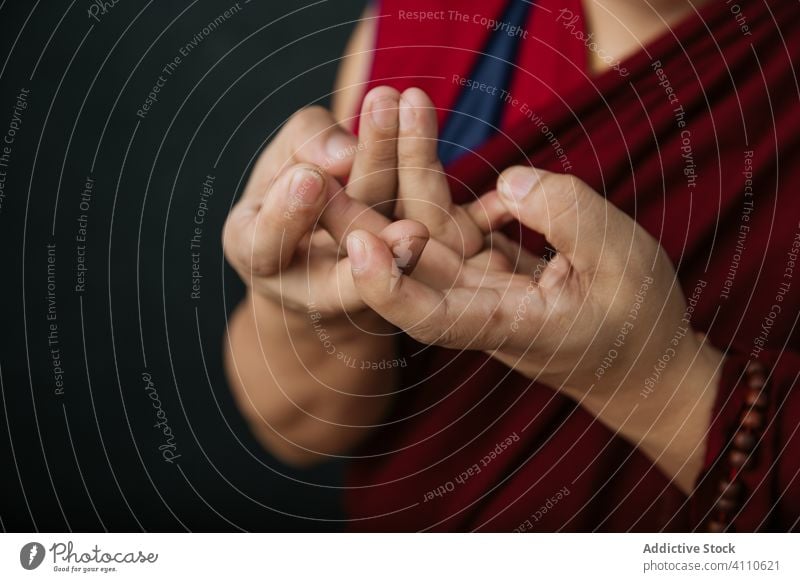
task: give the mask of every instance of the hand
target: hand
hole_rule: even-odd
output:
[[[370,108],[366,101],[361,113],[361,128],[356,159],[347,187],[348,195],[395,219],[413,219],[427,227],[433,239],[455,252],[461,260],[475,259],[473,264],[500,270],[509,270],[509,264],[502,253],[516,246],[496,231],[512,219],[494,189],[464,206],[453,203],[444,170],[437,154],[438,133],[436,109],[429,97],[421,89],[411,88],[401,94],[386,86],[372,90],[381,92],[381,100]],[[426,271],[432,274],[443,268],[451,270],[452,265],[442,264],[444,257],[434,251],[432,244],[417,274],[424,279]],[[367,124],[374,122],[374,113],[381,114],[383,133],[368,130]],[[453,283],[453,277],[439,277],[439,287],[445,288]],[[386,113],[393,106],[393,127]],[[432,256],[436,259],[430,269],[425,268]],[[370,157],[362,156],[361,152],[370,152]]]
[[[291,120],[258,161],[243,197],[230,214],[224,234],[226,256],[250,288],[250,295],[231,317],[226,368],[235,394],[261,441],[279,457],[296,463],[317,459],[318,454],[347,450],[381,419],[392,399],[390,395],[398,374],[396,368],[358,369],[350,363],[386,361],[396,355],[395,338],[387,322],[366,307],[354,287],[348,258],[343,258],[341,241],[355,228],[376,235],[392,251],[392,277],[413,273],[420,281],[435,288],[446,288],[460,281],[464,256],[438,241],[428,241],[425,264],[414,267],[429,234],[421,223],[402,219],[393,223],[379,211],[390,213],[401,181],[397,174],[398,94],[391,89],[377,88],[366,97],[361,118],[360,142],[337,127],[330,114],[316,107],[302,111]],[[487,267],[500,261],[485,254],[470,259]],[[325,338],[316,334],[317,313],[325,316]],[[339,181],[349,174],[346,192]]]
[[[485,234],[510,217],[493,192],[462,208],[450,202],[449,190],[436,154],[436,118],[431,101],[419,90],[407,90],[403,97],[390,87],[377,87],[363,99],[359,140],[338,125],[330,112],[318,107],[307,108],[294,115],[258,160],[241,200],[234,208],[225,226],[224,245],[229,262],[254,291],[299,312],[312,305],[328,316],[365,307],[352,286],[348,263],[340,261],[339,244],[351,229],[361,228],[383,236],[389,247],[401,249],[404,272],[411,273],[427,237],[425,232],[407,220],[393,225],[379,213],[390,214],[398,194],[410,214],[433,226],[449,248],[458,249],[461,257],[471,257],[483,248]],[[421,279],[442,289],[457,280],[461,266],[458,257],[434,243],[420,272]],[[505,265],[497,253],[487,253],[475,260],[488,266]],[[335,179],[350,175],[346,192]],[[439,220],[443,213],[457,217],[452,224]],[[403,113],[398,122],[398,103]]]
[[[223,238],[226,257],[248,286],[259,294],[297,311],[305,311],[312,304],[324,314],[335,314],[363,308],[363,303],[354,291],[346,259],[341,260],[336,234],[341,236],[354,227],[367,229],[383,238],[388,245],[396,245],[401,241],[412,252],[405,270],[411,272],[427,236],[423,229],[410,221],[390,225],[389,221],[361,203],[359,199],[371,202],[369,196],[376,192],[392,198],[396,184],[394,163],[397,126],[397,92],[386,87],[373,90],[364,100],[364,121],[362,125],[362,142],[372,144],[370,148],[361,148],[355,137],[338,125],[331,113],[319,106],[301,110],[290,119],[260,157],[251,175],[242,198],[233,209],[226,223]],[[345,194],[338,180],[349,174],[354,183]],[[332,237],[319,226],[326,226]]]
[[[689,488],[698,468],[697,442],[703,443],[722,354],[697,339],[686,316],[686,303],[670,261],[658,243],[634,221],[577,178],[517,166],[503,173],[497,183],[507,210],[524,225],[544,235],[558,253],[551,261],[539,260],[540,268],[528,274],[480,272],[465,265],[461,285],[444,292],[407,277],[389,285],[390,254],[384,243],[366,231],[353,232],[347,241],[355,285],[365,302],[380,315],[421,342],[453,348],[485,350],[524,375],[540,381],[577,399],[600,419],[643,447],[657,462],[665,462],[681,487]],[[683,436],[694,441],[694,448],[670,449],[662,431],[690,422]],[[643,390],[661,360],[668,364],[658,372],[656,388],[648,394]],[[602,370],[601,363],[613,353],[611,365]]]
[[[394,215],[398,218],[412,219],[422,223],[428,228],[432,238],[457,252],[463,258],[470,259],[486,248],[486,237],[509,222],[512,217],[500,200],[496,190],[492,190],[468,204],[458,205],[453,202],[444,170],[437,154],[438,134],[436,109],[429,97],[421,89],[411,88],[402,93],[399,103],[399,129],[397,149],[397,173],[398,177],[397,202]]]

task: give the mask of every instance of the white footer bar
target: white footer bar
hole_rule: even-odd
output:
[[[356,534],[4,534],[0,536],[0,580],[192,580],[224,580],[228,582],[287,580],[331,582],[454,580],[458,582],[536,580],[552,581],[703,580],[800,580],[800,537],[790,534],[746,534],[724,535],[698,534]]]

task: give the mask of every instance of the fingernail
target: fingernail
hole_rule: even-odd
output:
[[[524,199],[530,192],[539,180],[538,170],[530,168],[513,168],[504,173],[499,180],[498,189],[502,195],[509,199],[518,201]]]
[[[388,130],[396,128],[398,124],[398,103],[396,99],[386,98],[379,99],[372,103],[370,111],[373,123],[379,128],[384,130]]]
[[[357,149],[355,137],[339,130],[333,130],[329,136],[326,145],[326,150],[330,162],[334,162],[346,159],[354,154]]]
[[[351,263],[351,269],[357,271],[363,269],[366,263],[367,256],[365,243],[358,237],[354,235],[350,235],[347,239],[347,247],[348,253]]]
[[[400,128],[405,130],[413,128],[416,120],[416,116],[413,105],[409,101],[402,97],[399,102],[399,112]]]
[[[309,168],[300,168],[294,172],[290,185],[290,193],[293,198],[304,204],[313,204],[317,199],[322,190],[323,182],[323,176],[318,172]]]

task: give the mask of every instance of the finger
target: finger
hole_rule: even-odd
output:
[[[418,262],[429,239],[427,229],[419,223],[413,221],[403,220],[391,224],[381,231],[377,237],[387,248],[391,249],[398,272],[408,276],[413,271]],[[325,288],[337,289],[336,298],[340,305],[328,305],[332,309],[343,308],[348,311],[357,308],[363,307],[364,303],[353,282],[351,259],[347,257],[337,262],[330,273]],[[327,298],[333,299],[332,294],[325,294]]]
[[[330,234],[344,252],[346,236],[355,229],[363,229],[375,233],[379,233],[391,223],[390,219],[384,216],[366,204],[353,198],[344,189],[340,189],[332,193],[320,218],[320,223]]]
[[[342,253],[346,252],[346,240],[349,234],[357,230],[364,230],[377,234],[391,224],[390,220],[358,200],[351,199],[344,190],[339,190],[330,199],[320,219],[322,226],[339,245]],[[436,240],[430,240],[416,270],[416,275],[420,280],[437,288],[447,288],[461,281],[464,274],[470,271],[463,266],[461,255]]]
[[[482,349],[498,340],[498,332],[503,334],[501,296],[492,291],[460,288],[451,290],[445,294],[403,274],[397,267],[396,258],[384,242],[366,231],[356,231],[348,237],[347,244],[354,285],[365,303],[388,321],[399,327],[421,342],[452,347]]]
[[[541,257],[530,252],[516,242],[511,240],[500,232],[492,232],[488,237],[487,248],[494,252],[503,256],[509,261],[511,270],[516,273],[530,276],[532,280],[537,281],[547,265],[547,261]]]
[[[432,102],[422,90],[414,88],[404,91],[400,98],[399,115],[399,139],[397,148],[398,162],[398,198],[402,207],[403,216],[423,222],[430,229],[433,236],[441,235],[452,222],[451,197],[444,170],[438,158],[437,149],[438,132],[436,111]]]
[[[483,234],[474,223],[465,209],[453,203],[445,172],[437,154],[438,136],[436,110],[430,98],[420,89],[412,88],[403,92],[400,101],[398,157],[398,215],[423,222],[431,232],[431,236],[467,258],[482,250]]]
[[[287,122],[261,155],[245,189],[244,197],[260,198],[269,187],[274,179],[289,167],[298,163],[305,163],[320,167],[327,173],[338,178],[343,178],[350,172],[357,147],[357,138],[338,124],[331,112],[320,106],[311,106],[296,112]]]
[[[635,224],[630,218],[608,202],[590,187],[575,177],[527,167],[517,166],[504,171],[498,180],[498,189],[507,208],[524,225],[540,233],[579,270],[595,270],[599,267],[604,250],[608,256],[610,248],[624,239],[624,232],[634,233]]]
[[[384,215],[392,215],[397,186],[397,149],[399,92],[391,87],[381,86],[371,90],[365,97],[360,118],[358,149],[348,183],[347,192],[352,197],[374,207]]]
[[[459,254],[435,239],[431,239],[428,243],[425,250],[415,270],[414,278],[437,289],[447,290],[455,286],[463,286],[470,275],[474,280],[475,269],[464,263],[463,259]]]
[[[469,259],[469,265],[481,270],[485,273],[491,271],[506,273],[510,273],[514,272],[513,265],[511,261],[501,252],[494,248],[487,248]]]
[[[485,235],[503,227],[511,221],[513,217],[501,199],[497,190],[493,190],[483,195],[478,199],[463,206],[468,215],[473,222],[481,231]]]
[[[325,203],[326,178],[315,166],[297,165],[283,172],[260,201],[244,199],[232,211],[224,233],[225,249],[231,263],[242,274],[260,277],[272,275],[290,262],[299,241],[311,230]]]
[[[394,258],[394,264],[401,275],[411,275],[420,260],[423,250],[429,240],[429,233],[426,227],[418,222],[410,220],[401,220],[392,223],[379,234],[379,238],[386,243]]]

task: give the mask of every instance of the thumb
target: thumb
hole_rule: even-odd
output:
[[[614,255],[617,249],[626,239],[626,234],[632,237],[637,227],[633,220],[578,178],[570,175],[554,173],[530,167],[516,166],[504,171],[498,179],[498,191],[509,212],[524,225],[545,236],[549,243],[579,271],[590,271],[598,268],[604,255]]]

